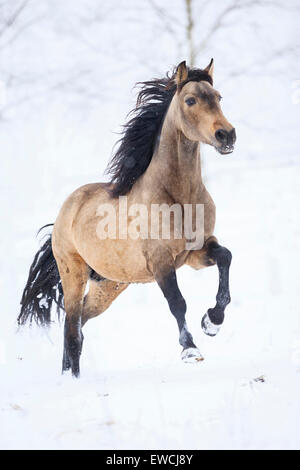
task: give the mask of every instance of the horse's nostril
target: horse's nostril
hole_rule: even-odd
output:
[[[222,143],[222,144],[227,143],[228,139],[228,132],[226,130],[222,129],[219,129],[215,132],[215,136],[218,141]]]

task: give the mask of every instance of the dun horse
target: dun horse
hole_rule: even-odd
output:
[[[141,83],[136,106],[130,119],[125,126],[122,138],[108,168],[111,178],[110,183],[87,184],[73,192],[64,203],[54,225],[52,233],[35,256],[21,302],[21,310],[18,320],[20,325],[33,320],[42,325],[49,324],[51,320],[51,310],[54,302],[58,312],[65,310],[64,346],[62,371],[71,369],[73,376],[79,376],[79,364],[83,341],[82,328],[88,320],[104,312],[119,295],[132,283],[143,283],[156,281],[167,301],[171,312],[177,321],[179,330],[179,342],[183,349],[181,356],[184,361],[191,362],[201,361],[203,357],[194,342],[185,320],[186,303],[177,284],[176,269],[187,264],[196,270],[217,264],[219,272],[219,286],[214,307],[209,309],[202,319],[202,328],[206,334],[213,336],[217,333],[224,319],[224,309],[230,301],[229,284],[229,269],[232,256],[228,249],[220,245],[214,236],[215,206],[201,179],[200,143],[212,145],[221,155],[233,152],[236,137],[234,128],[223,115],[220,105],[221,96],[213,87],[213,59],[205,69],[188,68],[184,62],[180,63],[173,73],[163,78]],[[121,214],[120,201],[125,195],[128,208],[139,205],[146,209],[140,216],[140,225],[148,219],[153,204],[171,208],[174,204],[180,207],[192,206],[194,215],[196,206],[205,207],[202,222],[203,241],[196,249],[187,247],[188,238],[185,231],[178,236],[174,213],[171,219],[171,237],[162,237],[163,222],[159,227],[157,236],[124,236],[124,224],[132,222],[132,216]],[[113,208],[118,223],[117,232],[114,223],[112,232],[118,235],[103,237],[99,236],[99,226],[108,207]],[[185,223],[182,215],[179,226]],[[90,288],[85,296],[88,280]]]

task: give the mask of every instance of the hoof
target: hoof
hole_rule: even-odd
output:
[[[204,357],[201,355],[200,351],[196,348],[186,348],[188,349],[184,349],[181,354],[181,359],[186,363],[194,363],[199,362],[204,360]]]
[[[221,327],[221,324],[217,325],[211,322],[211,321],[207,313],[203,316],[201,323],[201,326],[205,334],[212,337],[216,335],[219,331]]]

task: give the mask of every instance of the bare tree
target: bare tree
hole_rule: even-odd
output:
[[[21,87],[35,81],[33,76],[18,74],[11,65],[11,59],[14,55],[13,46],[21,41],[28,30],[43,18],[40,14],[36,14],[34,8],[29,8],[32,4],[32,0],[16,0],[12,1],[6,0],[0,0],[0,52],[1,56],[0,69],[1,95],[0,100],[0,115],[3,116],[4,111],[12,105],[2,98],[7,94],[7,90]],[[26,101],[31,98],[27,94],[23,96],[16,98],[18,104]]]
[[[194,32],[194,22],[192,8],[192,0],[185,0],[186,14],[186,20],[187,18],[186,27],[186,34],[188,43],[189,53],[189,63],[192,68],[195,65],[196,53],[193,34]]]
[[[281,0],[226,0],[222,1],[188,0],[165,1],[153,0],[146,2],[118,0],[77,0],[75,9],[71,3],[57,1],[55,10],[51,0],[0,0],[0,80],[9,92],[6,106],[0,103],[0,113],[31,101],[48,100],[53,94],[70,105],[89,107],[97,106],[104,99],[111,86],[111,73],[122,75],[128,82],[136,78],[134,70],[137,64],[142,73],[161,71],[163,64],[170,65],[170,60],[186,59],[191,67],[202,63],[205,56],[207,60],[216,52],[222,59],[222,52],[227,58],[222,67],[223,79],[255,71],[267,63],[269,68],[281,56],[294,53],[298,48],[296,41],[286,46],[282,40],[263,49],[262,38],[269,7],[299,10],[298,2],[289,0],[285,3]],[[253,38],[253,48],[256,52],[255,63],[250,63],[251,58],[232,64],[235,57],[224,43],[224,36],[232,41],[235,51],[239,51],[240,31],[237,27],[241,24],[249,29]]]
[[[262,29],[264,25],[258,25],[259,21],[253,21],[250,16],[251,10],[258,7],[267,9],[271,7],[288,10],[292,12],[299,13],[300,8],[297,2],[284,3],[276,0],[233,0],[225,2],[217,2],[217,7],[214,11],[213,19],[208,25],[203,17],[210,3],[205,0],[182,0],[183,10],[180,21],[166,8],[162,8],[157,0],[149,0],[150,5],[156,13],[164,28],[178,45],[178,55],[182,57],[182,50],[185,49],[185,56],[191,66],[195,66],[200,56],[206,55],[218,34],[224,29],[229,27],[234,28],[234,14],[243,13],[243,22],[248,24],[255,29]],[[296,43],[294,46],[282,47],[270,50],[269,56],[262,59],[265,61],[273,60],[279,56],[286,53],[292,53],[298,51],[299,47]],[[246,69],[235,69],[233,73],[236,75],[243,74]],[[196,40],[196,32],[200,33],[200,40]],[[266,16],[269,11],[265,10]]]

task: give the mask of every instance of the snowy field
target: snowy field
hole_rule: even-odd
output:
[[[1,448],[100,449],[104,448],[193,449],[250,449],[299,448],[300,388],[300,359],[299,280],[295,252],[299,247],[298,217],[300,193],[299,188],[300,166],[288,166],[283,164],[270,168],[250,169],[245,173],[240,167],[212,175],[210,187],[219,208],[218,232],[234,254],[231,272],[232,303],[229,307],[225,322],[219,336],[210,339],[201,332],[200,323],[202,314],[213,305],[217,286],[217,270],[213,268],[197,272],[185,267],[178,272],[179,282],[188,305],[188,320],[196,342],[206,360],[196,365],[183,364],[180,360],[180,349],[177,342],[177,327],[157,285],[132,286],[120,296],[106,313],[86,325],[81,377],[79,381],[60,375],[62,328],[54,328],[48,332],[29,331],[16,335],[12,324],[6,333],[7,357],[1,368]],[[274,188],[280,188],[280,196],[274,201]],[[262,376],[264,382],[254,380]]]
[[[222,51],[208,49],[202,67],[214,54],[226,115],[237,129],[237,146],[233,156],[223,157],[210,148],[203,146],[203,161],[207,186],[217,205],[216,237],[234,253],[230,277],[232,303],[228,307],[224,323],[218,337],[208,338],[201,330],[201,318],[208,308],[214,306],[218,277],[217,270],[214,266],[198,272],[186,267],[178,270],[178,282],[188,306],[187,320],[195,341],[206,360],[195,365],[181,363],[177,326],[157,285],[131,285],[103,315],[88,322],[84,329],[85,338],[79,380],[60,374],[63,333],[62,325],[56,324],[48,331],[34,327],[17,331],[16,321],[21,293],[26,281],[29,266],[39,245],[35,235],[40,226],[54,221],[63,200],[71,191],[82,184],[99,180],[109,158],[118,128],[132,104],[131,87],[135,81],[163,73],[171,64],[182,58],[171,51],[168,58],[166,39],[160,52],[159,64],[139,65],[134,69],[123,66],[121,49],[115,58],[107,57],[105,64],[119,74],[109,84],[104,70],[105,98],[97,105],[80,111],[66,106],[64,93],[54,99],[48,98],[43,103],[31,102],[24,108],[11,111],[0,122],[2,227],[1,254],[0,405],[0,449],[300,449],[300,345],[299,276],[300,214],[299,104],[292,99],[293,83],[300,78],[300,73],[290,56],[277,56],[274,68],[254,78],[246,75],[228,80],[222,74]],[[294,14],[275,10],[264,31],[273,31],[279,24],[277,41],[287,37],[292,42]],[[68,49],[69,37],[59,46],[49,32],[42,46],[54,42],[58,66],[62,67],[63,49]],[[37,37],[37,28],[19,48],[20,55]],[[130,22],[131,34],[139,35],[143,26],[134,27]],[[262,60],[254,45],[249,56]],[[8,63],[15,71],[24,58]],[[27,55],[31,64],[43,52]],[[143,41],[144,48],[151,28],[148,24]],[[234,40],[231,45],[238,56],[240,46]],[[132,53],[136,62],[138,55],[135,48]],[[81,5],[94,2],[79,0]],[[116,38],[119,33],[113,30],[111,34]]]

